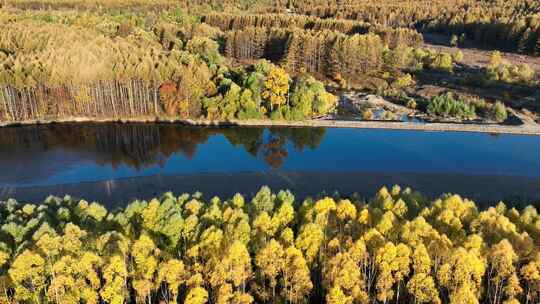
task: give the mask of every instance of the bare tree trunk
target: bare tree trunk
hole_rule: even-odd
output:
[[[5,113],[6,121],[9,114],[8,113],[8,109],[6,99],[7,97],[5,95],[4,88],[2,88],[2,90],[0,92],[0,98],[2,101],[3,109],[2,113]]]
[[[113,85],[112,81],[109,81],[107,82],[108,92],[109,101],[110,103],[115,117],[119,116],[118,115],[115,101],[113,89]]]
[[[129,102],[130,112],[130,116],[132,116],[134,115],[134,111],[133,94],[133,89],[132,82],[131,79],[128,83],[128,91],[127,93]]]
[[[154,85],[153,89],[154,95],[154,107],[155,115],[158,116],[158,106],[157,101],[158,97],[157,90],[156,86]]]

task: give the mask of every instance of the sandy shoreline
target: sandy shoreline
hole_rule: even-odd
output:
[[[62,123],[109,123],[113,122],[122,123],[172,123],[196,126],[251,126],[270,127],[274,126],[289,127],[317,127],[340,128],[377,129],[404,130],[430,131],[453,132],[465,132],[507,134],[540,135],[540,125],[535,125],[527,124],[516,126],[489,124],[459,123],[420,123],[385,121],[365,121],[343,120],[326,120],[322,119],[301,121],[283,121],[261,120],[233,120],[221,121],[181,119],[173,119],[157,117],[113,118],[66,117],[68,118],[49,120],[34,120],[11,122],[0,122],[0,127],[23,125],[53,124]]]

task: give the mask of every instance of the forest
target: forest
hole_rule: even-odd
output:
[[[498,51],[493,53],[494,61],[485,67],[472,69],[464,63],[462,51],[452,52],[426,47],[426,34],[442,35],[454,46],[472,42],[493,50],[537,54],[539,32],[537,23],[538,3],[528,0],[498,1],[493,0],[383,1],[287,1],[259,0],[199,1],[95,0],[89,1],[7,0],[2,2],[0,12],[0,121],[46,121],[76,117],[116,119],[150,117],[217,121],[254,119],[301,120],[331,117],[339,112],[339,98],[330,93],[342,90],[363,90],[380,95],[404,106],[418,105],[410,109],[441,119],[447,119],[427,110],[436,93],[426,96],[415,93],[421,85],[441,86],[458,95],[461,100],[482,99],[488,110],[498,101],[500,106],[513,107],[516,99],[524,97],[540,84],[537,72],[525,63],[508,63]],[[472,115],[456,115],[450,119],[491,119],[494,115],[482,117],[483,109]],[[536,114],[537,106],[526,103],[524,107]],[[480,94],[476,88],[495,91]]]
[[[281,6],[268,7],[270,11],[279,12],[285,12],[286,8],[291,8],[298,14],[328,19],[333,18],[358,21],[394,27],[403,27],[417,30],[421,32],[430,32],[467,37],[485,46],[511,51],[533,54],[540,54],[540,4],[534,0],[451,0],[417,1],[398,0],[376,1],[333,0],[329,1],[305,0],[297,1],[276,1],[281,2]]]
[[[70,197],[50,197],[40,204],[22,203],[12,200],[0,202],[0,295],[3,303],[327,303],[507,303],[540,303],[540,217],[534,206],[518,210],[501,202],[485,210],[479,210],[474,202],[456,195],[445,194],[432,201],[411,189],[394,186],[389,189],[384,187],[371,199],[324,194],[298,201],[290,191],[273,192],[266,186],[250,198],[237,194],[228,199],[213,198],[206,200],[201,193],[175,195],[169,192],[149,201],[134,201],[122,209],[108,210],[100,204]]]
[[[273,120],[302,121],[315,119],[398,120],[421,117],[422,122],[465,122],[501,124],[524,117],[540,123],[540,64],[533,65],[540,54],[540,1],[532,0],[75,0],[1,0],[0,7],[0,123],[52,122],[80,118],[109,121],[126,119],[221,122],[245,120]],[[456,194],[445,193],[434,199],[398,185],[381,188],[372,198],[326,193],[300,199],[288,190],[274,192],[264,185],[257,193],[223,198],[169,192],[148,201],[137,200],[116,209],[75,197],[49,197],[41,202],[19,202],[13,199],[0,202],[0,303],[121,304],[125,303],[248,304],[252,303],[405,304],[540,304],[540,218],[535,201],[523,209],[499,201],[486,208]],[[324,129],[252,129],[192,132],[184,126],[104,125],[75,131],[67,125],[46,128],[18,127],[6,131],[0,139],[0,158],[24,146],[33,158],[32,145],[43,145],[40,151],[66,150],[86,152],[86,159],[113,167],[142,168],[155,165],[176,153],[191,158],[199,146],[218,133],[233,146],[241,146],[249,155],[261,158],[273,170],[282,168],[289,151],[316,148],[325,136]]]
[[[211,37],[220,31],[202,24],[196,24],[176,10],[160,16],[160,20],[148,20],[142,16],[119,15],[65,14],[52,15],[47,13],[1,14],[0,19],[6,23],[0,36],[0,60],[4,61],[0,69],[0,118],[17,121],[54,117],[84,116],[89,117],[107,117],[168,116],[184,118],[233,119],[258,119],[265,118],[298,120],[325,115],[335,109],[337,98],[326,91],[321,82],[306,74],[290,75],[283,68],[263,60],[244,67],[232,67],[219,52],[219,44]]]

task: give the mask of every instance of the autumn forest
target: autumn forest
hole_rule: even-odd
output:
[[[265,186],[249,201],[240,194],[225,200],[215,197],[205,201],[201,193],[176,195],[170,192],[150,201],[135,201],[123,209],[111,211],[98,204],[75,199],[50,197],[40,204],[24,204],[11,200],[1,205],[2,218],[0,251],[1,297],[4,303],[196,303],[506,303],[538,303],[540,299],[540,256],[538,250],[540,216],[533,206],[518,211],[501,203],[486,210],[479,210],[473,202],[456,195],[444,195],[431,202],[419,193],[395,186],[390,189],[383,188],[370,200],[349,199],[338,196],[320,196],[298,201],[290,191],[273,192]]]
[[[0,164],[5,175],[0,186],[0,248],[0,303],[117,304],[266,304],[540,304],[540,218],[537,200],[518,191],[540,185],[540,163],[536,154],[540,144],[540,0],[0,0]],[[23,200],[11,194],[78,186],[89,194],[120,187],[119,178],[130,200],[111,204],[98,198],[66,196]],[[405,175],[424,185],[451,187],[441,180],[457,181],[462,189],[496,196],[502,182],[512,180],[504,190],[513,197],[487,203],[451,193],[433,195],[411,189]],[[381,187],[379,182],[371,193],[341,193],[314,184],[329,179],[330,174],[348,179],[357,190],[358,176],[400,178],[405,186]],[[206,197],[200,192],[181,195],[182,189],[159,190],[197,175],[221,176],[221,185],[237,195]],[[257,186],[250,194],[232,186],[234,174]],[[274,192],[266,185],[277,175],[293,189]],[[291,187],[311,183],[319,192],[305,195]]]
[[[514,102],[536,88],[539,82],[535,69],[528,64],[508,61],[501,55],[502,51],[533,55],[539,54],[540,36],[539,8],[536,1],[524,0],[504,1],[440,0],[433,2],[390,1],[357,3],[353,1],[180,1],[161,0],[152,3],[142,0],[45,1],[7,0],[2,2],[0,21],[0,120],[6,122],[62,120],[77,117],[100,119],[147,118],[191,119],[213,121],[270,119],[274,120],[299,121],[340,115],[339,91],[355,89],[378,94],[398,105],[406,106],[412,114],[425,113],[432,119],[487,120],[502,123],[507,119],[507,108],[537,112],[536,104]],[[438,91],[426,95],[417,92],[421,85],[433,85],[454,93],[456,100],[445,100],[457,111],[427,111],[433,99],[444,95]],[[491,53],[490,63],[480,68],[470,69],[459,46],[473,44]],[[431,36],[440,37],[458,50],[434,49],[428,40]],[[361,109],[354,118],[372,120],[372,109]],[[474,110],[464,113],[459,107],[473,105]],[[386,119],[395,120],[397,116],[389,110]],[[490,94],[478,93],[478,87],[488,90]]]

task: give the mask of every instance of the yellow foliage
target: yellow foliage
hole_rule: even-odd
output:
[[[281,234],[280,237],[281,242],[287,247],[293,244],[294,242],[294,233],[292,229],[288,227],[284,229]]]
[[[306,258],[309,264],[318,256],[320,248],[323,242],[324,238],[324,233],[319,225],[313,224],[306,224],[302,229],[296,240],[296,247],[304,252]]]
[[[83,239],[87,234],[87,232],[81,229],[77,226],[69,222],[64,229],[64,234],[62,238],[63,249],[67,252],[75,254],[79,254],[81,250],[82,246]]]
[[[521,268],[520,273],[525,280],[529,288],[527,295],[527,300],[535,299],[540,296],[540,253],[536,253],[528,263]]]
[[[186,210],[190,211],[190,214],[194,215],[198,215],[202,207],[200,202],[197,200],[193,199],[188,202],[184,206]]]
[[[255,261],[255,263],[261,273],[269,279],[271,287],[276,288],[278,275],[283,271],[284,265],[285,267],[283,258],[285,253],[283,247],[276,240],[272,239],[267,245],[258,252]]]
[[[10,268],[8,273],[13,283],[15,291],[15,300],[22,301],[32,301],[39,303],[40,295],[46,286],[45,265],[45,260],[37,254],[28,250],[26,250],[17,256]]]
[[[409,292],[415,299],[419,303],[441,303],[438,290],[433,277],[431,275],[432,261],[428,253],[426,248],[423,244],[419,244],[414,250],[412,258],[412,262],[414,271],[414,274],[406,285]]]
[[[349,201],[351,200],[342,200],[338,203],[337,207],[336,214],[339,219],[344,221],[345,220],[355,220],[357,211],[355,206]]]
[[[62,238],[59,236],[53,235],[55,236],[53,236],[48,233],[44,233],[38,240],[36,244],[38,248],[42,251],[44,255],[51,257],[53,257],[57,256],[60,252],[62,248]]]
[[[332,198],[328,197],[327,197],[323,199],[316,202],[315,207],[315,211],[319,214],[327,214],[332,211],[337,209],[336,208],[336,204],[335,202]]]
[[[160,202],[156,199],[152,199],[149,203],[147,207],[142,211],[143,226],[152,231],[154,231],[158,230],[159,226],[158,209],[160,206]]]
[[[99,299],[98,291],[101,283],[96,268],[100,266],[101,260],[98,256],[88,252],[85,252],[80,260],[67,255],[60,258],[52,267],[53,277],[48,289],[48,296],[54,298],[55,302],[60,303],[78,303],[83,300],[86,303],[98,303]]]
[[[4,266],[8,261],[10,257],[11,256],[7,253],[3,251],[0,251],[0,267]]]
[[[362,225],[370,225],[371,223],[371,218],[370,213],[368,209],[362,209],[359,214],[358,217],[358,222]]]
[[[440,283],[449,291],[451,304],[464,303],[478,303],[478,299],[480,295],[482,278],[485,272],[486,267],[484,261],[474,252],[469,252],[463,248],[459,248],[451,255],[448,261],[441,266],[438,272],[438,278]]]
[[[196,287],[192,289],[188,292],[188,293],[184,303],[187,304],[204,304],[208,302],[208,293],[204,288],[200,287]]]
[[[181,260],[174,259],[170,259],[164,263],[160,264],[158,275],[158,282],[166,282],[168,290],[171,294],[171,298],[175,300],[178,295],[180,285],[184,283],[186,276],[186,272],[184,264]]]
[[[132,250],[132,255],[134,259],[134,269],[135,271],[133,285],[139,299],[144,299],[151,293],[154,288],[155,282],[154,277],[157,271],[159,251],[156,247],[152,239],[146,235],[142,235],[133,245]]]
[[[228,267],[231,276],[232,282],[234,287],[239,287],[245,284],[245,283],[251,275],[251,259],[247,249],[245,245],[239,241],[235,241],[229,249],[228,254],[224,262]]]
[[[395,293],[393,287],[394,284],[399,284],[408,274],[410,270],[409,266],[410,264],[410,249],[404,244],[398,244],[396,247],[392,242],[388,242],[378,250],[375,260],[379,268],[379,276],[376,283],[377,291],[377,298],[381,301],[387,301],[393,298]]]
[[[353,303],[353,298],[345,295],[339,286],[334,286],[336,287],[331,288],[329,292],[326,297],[326,303],[331,304],[348,304]]]
[[[125,302],[126,294],[126,288],[125,283],[128,276],[127,268],[123,256],[114,255],[105,266],[103,274],[103,278],[105,279],[105,283],[102,288],[100,292],[101,297],[108,303],[113,304],[122,304]]]
[[[298,209],[293,195],[284,191],[275,195],[268,189],[256,198],[258,206],[243,203],[243,199],[203,201],[199,194],[176,197],[170,192],[148,203],[136,201],[125,209],[109,213],[105,208],[67,197],[62,200],[49,199],[46,204],[30,206],[9,201],[0,205],[0,213],[9,214],[2,224],[5,239],[0,241],[0,294],[0,303],[115,303],[184,300],[188,303],[222,303],[285,302],[299,304],[316,293],[331,303],[402,303],[408,301],[419,303],[537,303],[540,296],[540,255],[536,250],[540,216],[533,206],[520,211],[502,204],[479,213],[473,202],[454,195],[444,195],[431,203],[417,193],[394,186],[390,192],[383,187],[374,199],[364,202],[326,197],[316,201],[308,198]],[[177,223],[169,229],[179,229],[174,233],[165,235],[162,231],[163,223]],[[63,215],[52,222],[42,214]],[[100,221],[99,229],[91,229]]]
[[[310,277],[309,269],[301,251],[292,246],[285,250],[285,267],[283,272],[284,288],[284,295],[290,302],[297,303],[309,293],[313,287]]]
[[[278,108],[283,105],[286,101],[289,88],[289,77],[285,70],[279,67],[272,65],[269,70],[266,79],[264,83],[264,89],[261,94],[262,97],[268,101],[272,109],[274,108]]]

